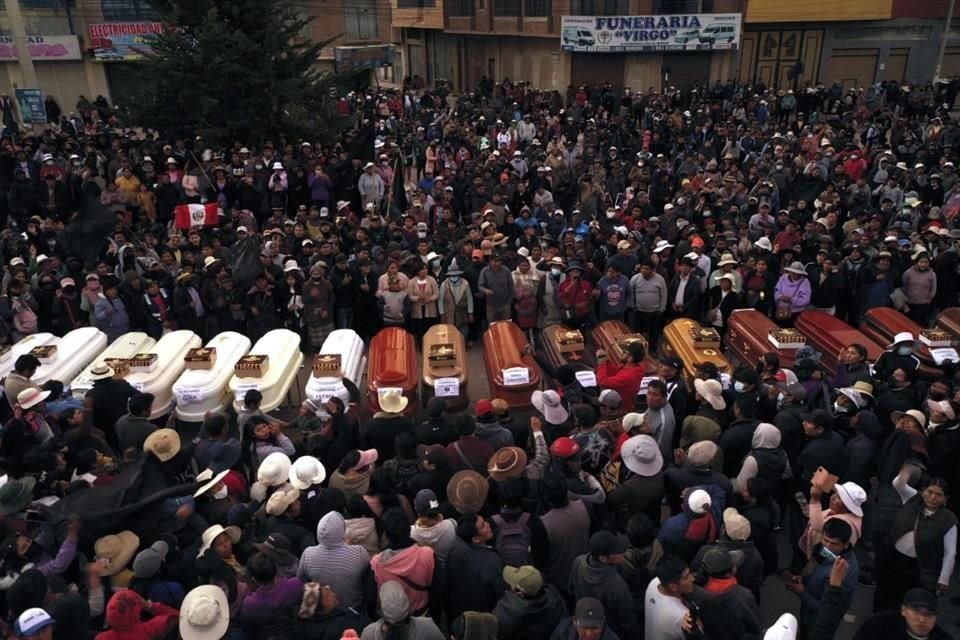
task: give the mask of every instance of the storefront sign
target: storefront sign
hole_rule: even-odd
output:
[[[395,49],[392,45],[374,45],[370,46],[348,46],[335,48],[335,69],[338,73],[351,71],[366,68],[370,69],[392,65],[394,63]]]
[[[565,51],[589,52],[699,51],[738,49],[741,33],[741,13],[727,14],[693,14],[649,16],[562,16],[561,47]]]
[[[75,35],[51,36],[35,35],[27,37],[29,52],[32,60],[36,61],[81,60],[81,53],[78,39]],[[13,36],[0,36],[0,61],[17,61],[17,49]]]
[[[15,89],[16,99],[20,109],[22,121],[26,124],[43,124],[47,123],[47,117],[43,95],[40,89]]]
[[[92,50],[93,58],[100,61],[124,61],[141,59],[152,51],[150,42],[153,38],[163,30],[162,24],[158,22],[134,22],[130,23],[108,23],[92,24],[88,26],[89,43]]]

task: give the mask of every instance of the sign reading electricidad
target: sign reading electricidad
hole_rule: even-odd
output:
[[[723,14],[689,14],[654,16],[562,16],[561,49],[569,51],[588,52],[700,51],[737,49],[740,41],[742,17],[740,13]]]

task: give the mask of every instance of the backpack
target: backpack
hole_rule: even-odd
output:
[[[22,308],[16,312],[13,318],[15,329],[22,334],[31,334],[36,332],[38,327],[36,313],[24,303]]]
[[[494,515],[492,519],[497,527],[495,542],[495,548],[503,561],[505,565],[517,567],[530,564],[530,549],[532,537],[532,532],[528,525],[530,514],[525,512],[515,521],[509,522],[499,515]]]

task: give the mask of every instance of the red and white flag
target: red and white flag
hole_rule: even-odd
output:
[[[178,229],[187,229],[199,227],[215,225],[219,224],[220,207],[216,201],[204,204],[183,204],[175,206],[175,224]]]

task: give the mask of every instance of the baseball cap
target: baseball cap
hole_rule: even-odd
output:
[[[587,597],[577,601],[575,609],[575,616],[577,624],[583,627],[602,627],[604,623],[604,609],[602,604],[597,598]]]
[[[416,494],[414,503],[416,513],[418,517],[429,517],[436,516],[439,512],[440,505],[435,492],[429,489],[422,489]]]
[[[600,404],[611,409],[618,409],[622,404],[622,397],[616,390],[610,389],[605,389],[600,393],[599,398]]]
[[[47,627],[56,624],[53,619],[43,608],[30,608],[21,613],[17,619],[15,625],[15,629],[18,636],[30,636]]]
[[[744,556],[742,552],[737,550],[730,550],[715,546],[710,548],[706,551],[702,560],[702,566],[705,572],[713,576],[721,576],[730,572],[733,568],[741,565],[744,560]]]
[[[678,371],[682,371],[684,367],[683,362],[679,357],[667,357],[661,360],[661,364],[669,367],[674,369]]]
[[[938,603],[937,598],[933,593],[921,588],[912,588],[906,592],[903,600],[903,604],[908,607],[914,609],[924,609],[934,614],[938,613]]]
[[[421,452],[421,457],[422,461],[435,465],[449,461],[449,459],[444,446],[437,444],[436,444],[425,447]]]
[[[503,579],[510,587],[518,590],[527,595],[535,595],[539,593],[543,586],[543,577],[539,570],[532,566],[524,565],[525,566],[515,567],[508,566],[503,569]]]
[[[475,403],[474,408],[474,414],[478,417],[494,412],[494,408],[492,402],[487,399],[480,399]]]
[[[815,411],[801,415],[801,419],[804,421],[808,421],[818,427],[825,429],[831,428],[832,424],[832,418],[829,413],[823,410],[815,410]]]
[[[591,536],[589,542],[589,554],[595,557],[623,554],[627,548],[627,543],[611,532],[606,530],[601,530]]]

